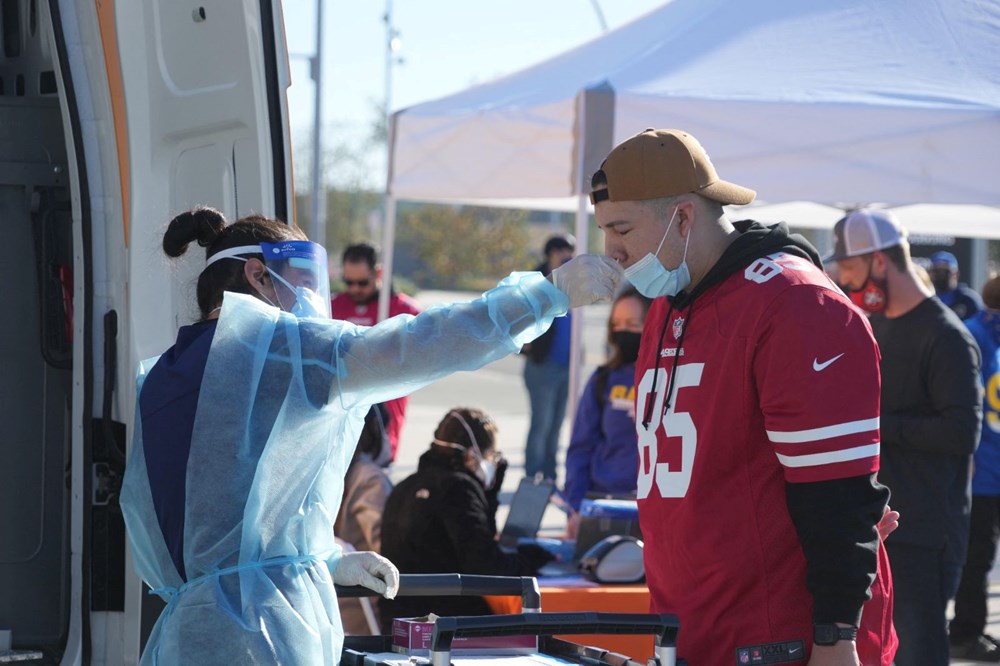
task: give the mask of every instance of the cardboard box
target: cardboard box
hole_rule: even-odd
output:
[[[457,637],[452,640],[452,651],[467,654],[503,655],[508,654],[529,654],[537,652],[537,635],[522,635],[521,636]],[[435,617],[421,617],[419,618],[398,618],[393,620],[392,631],[392,651],[399,653],[429,657]]]

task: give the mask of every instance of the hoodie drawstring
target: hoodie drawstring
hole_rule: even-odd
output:
[[[655,396],[662,348],[666,330],[670,325],[672,316],[675,311],[680,315],[684,311],[680,309],[675,310],[673,300],[669,300],[670,306],[661,331],[655,353],[654,372],[651,389],[648,395],[643,413],[642,425],[644,429],[648,430],[651,420],[654,396]],[[693,304],[689,304],[687,308],[687,316],[682,322],[677,347],[668,376],[667,390],[663,410],[661,416],[665,415],[671,405],[671,397],[684,339],[692,314]]]

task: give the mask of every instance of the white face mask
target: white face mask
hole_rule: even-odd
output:
[[[664,267],[657,257],[670,230],[677,213],[677,207],[675,207],[665,232],[655,253],[648,253],[638,261],[625,269],[624,274],[631,284],[643,295],[649,298],[656,298],[660,296],[674,296],[688,286],[691,280],[689,270],[686,261],[686,257],[691,234],[688,234],[681,263],[675,270],[669,270]]]
[[[497,468],[495,462],[491,460],[481,459],[479,462],[479,469],[477,473],[477,476],[483,484],[486,490],[490,490],[495,482]]]

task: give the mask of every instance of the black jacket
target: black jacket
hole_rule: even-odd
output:
[[[523,346],[522,354],[527,355],[529,362],[540,363],[544,363],[548,356],[553,344],[556,327],[551,325],[548,329],[531,342]],[[540,272],[547,277],[551,272],[547,262],[543,262],[536,267],[535,271]]]
[[[881,478],[893,492],[893,508],[901,513],[900,527],[892,536],[890,542],[918,546],[943,554],[944,562],[965,564],[970,518],[970,461],[979,440],[982,411],[979,347],[962,322],[938,298],[929,297],[904,315],[890,319],[883,316],[871,317],[873,332],[882,350],[881,439]]]
[[[532,549],[522,549],[513,555],[502,551],[496,540],[495,505],[479,480],[464,468],[461,452],[433,447],[421,456],[417,471],[394,488],[385,507],[382,524],[382,554],[393,562],[401,573],[453,573],[515,576],[532,575],[551,558]],[[400,597],[393,601],[381,600],[383,631],[391,631],[391,618],[421,616],[431,612],[441,615],[483,615],[491,612],[482,597]]]

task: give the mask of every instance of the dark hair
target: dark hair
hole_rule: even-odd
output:
[[[547,256],[553,252],[559,250],[575,250],[575,246],[576,242],[574,236],[567,234],[558,234],[549,237],[544,246],[544,254]]]
[[[377,250],[372,244],[365,242],[349,245],[344,251],[342,257],[342,263],[356,263],[363,262],[367,264],[370,269],[374,270],[377,262]]]
[[[627,286],[615,297],[611,307],[612,313],[616,304],[628,298],[634,298],[639,301],[643,309],[644,317],[647,312],[653,300],[638,292],[636,288],[632,286]],[[624,365],[620,351],[614,344],[611,316],[609,312],[607,324],[607,341],[613,351],[605,366],[611,369],[616,369]]]
[[[994,276],[989,279],[984,285],[982,291],[983,301],[986,308],[993,310],[1000,310],[1000,277]]]
[[[435,439],[456,444],[470,450],[474,445],[465,426],[468,426],[475,438],[475,443],[483,455],[494,449],[496,442],[497,426],[491,417],[481,410],[464,407],[457,407],[449,411],[436,428],[434,435]]]
[[[389,445],[385,441],[385,433],[391,419],[391,416],[383,403],[379,403],[372,406],[366,416],[354,455],[355,460],[362,454],[367,454],[376,460],[382,452],[382,446]]]
[[[625,363],[621,355],[620,349],[614,344],[611,317],[609,313],[607,325],[607,341],[612,351],[611,355],[606,363],[598,367],[595,382],[596,391],[599,403],[603,406],[604,402],[604,394],[607,387],[608,378],[612,370],[622,367]],[[616,296],[612,304],[612,311],[617,303],[627,298],[636,298],[642,304],[644,316],[648,311],[652,300],[638,292],[633,286],[627,286]]]
[[[606,175],[602,168],[600,169],[592,175],[591,182],[591,190],[595,191],[599,189],[607,189],[608,184]]]
[[[175,258],[183,255],[192,241],[206,248],[206,260],[218,252],[235,247],[288,240],[306,240],[305,236],[298,228],[290,226],[279,220],[257,215],[249,215],[229,224],[221,212],[211,207],[199,206],[173,217],[163,238],[162,247],[167,256]],[[202,319],[207,319],[212,310],[220,303],[224,292],[253,293],[244,275],[243,262],[220,260],[205,268],[198,277],[196,296]]]
[[[880,250],[899,271],[906,272],[909,261],[909,253],[902,244]]]

